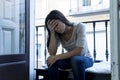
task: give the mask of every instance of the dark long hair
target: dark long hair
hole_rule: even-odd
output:
[[[50,39],[51,33],[50,35],[50,30],[48,29],[48,25],[47,24],[48,20],[54,20],[52,19],[59,20],[64,23],[64,24],[69,26],[73,26],[73,25],[61,12],[57,10],[52,10],[47,16],[45,20],[45,27],[47,28],[48,34],[47,47],[49,46]]]

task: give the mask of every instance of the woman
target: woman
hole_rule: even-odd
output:
[[[74,80],[85,80],[85,69],[92,66],[93,64],[93,60],[89,52],[87,44],[86,37],[85,26],[81,23],[75,24],[77,23],[72,23],[65,18],[65,17],[61,12],[57,10],[52,10],[47,16],[45,21],[45,25],[48,31],[48,36],[47,45],[48,51],[50,55],[47,60],[47,64],[49,68],[48,67],[48,72],[50,80],[59,80],[59,72],[58,68],[65,69],[71,68],[73,72]],[[62,46],[67,52],[60,54],[55,54],[57,53],[57,49],[60,44],[62,45]]]

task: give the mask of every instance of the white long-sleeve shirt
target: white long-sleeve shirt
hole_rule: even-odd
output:
[[[73,33],[71,38],[67,41],[63,40],[64,39],[59,39],[58,42],[59,40],[62,45],[62,47],[68,51],[70,51],[74,49],[76,47],[83,47],[83,48],[80,54],[82,56],[86,56],[91,58],[92,57],[89,51],[86,38],[86,34],[85,25],[84,27],[83,23],[74,23],[73,25],[74,29],[73,27]]]

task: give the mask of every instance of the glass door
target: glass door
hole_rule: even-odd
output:
[[[0,7],[0,80],[29,80],[29,46],[29,17],[29,0],[1,0],[0,5],[1,9]]]

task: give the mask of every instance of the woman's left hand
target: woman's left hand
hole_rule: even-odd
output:
[[[54,56],[52,55],[48,57],[47,61],[47,65],[50,67],[57,61],[57,57],[56,59],[57,56]]]

